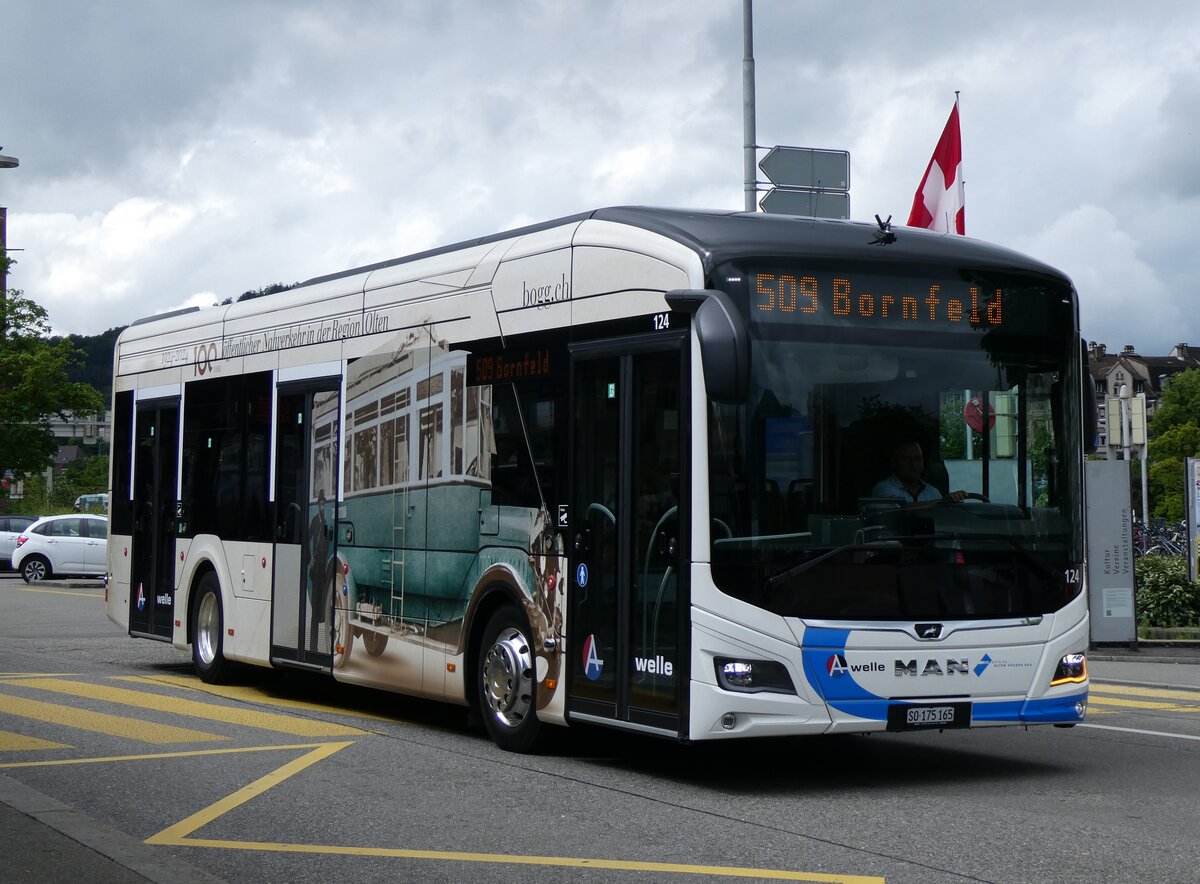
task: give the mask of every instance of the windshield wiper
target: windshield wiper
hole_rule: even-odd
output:
[[[764,592],[768,594],[779,585],[791,580],[803,573],[825,563],[833,557],[855,550],[874,551],[894,548],[906,541],[930,539],[936,535],[912,535],[910,536],[890,536],[873,541],[857,538],[854,542],[834,548],[816,557],[798,564],[776,574],[764,581]]]
[[[967,534],[965,538],[971,540],[982,540],[1006,544],[1020,556],[1021,560],[1030,566],[1032,570],[1051,580],[1057,580],[1063,577],[1055,569],[1017,540],[1011,536],[999,534]]]

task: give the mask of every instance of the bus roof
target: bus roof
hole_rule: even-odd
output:
[[[741,257],[796,259],[815,258],[851,259],[884,263],[956,263],[976,269],[997,269],[1051,275],[1070,285],[1070,280],[1056,269],[1020,253],[976,239],[905,227],[891,228],[892,240],[882,244],[879,225],[860,222],[738,211],[619,206],[597,209],[459,242],[408,255],[313,278],[268,299],[283,298],[299,289],[357,276],[430,258],[593,220],[609,222],[645,230],[689,248],[699,256],[706,274],[723,261]],[[131,325],[152,323],[185,313],[196,312],[198,308],[189,309],[140,318]]]
[[[846,257],[865,258],[863,246],[874,244],[880,229],[877,224],[756,212],[623,206],[602,208],[448,245],[410,255],[309,279],[301,285],[310,285],[369,272],[467,248],[497,242],[592,219],[627,225],[656,233],[693,249],[703,258],[706,272],[723,261],[738,257]],[[878,245],[880,260],[905,262],[957,260],[972,267],[999,267],[1067,277],[1056,269],[1020,253],[976,239],[905,227],[893,227],[894,242]]]

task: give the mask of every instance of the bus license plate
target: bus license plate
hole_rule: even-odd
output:
[[[888,717],[888,730],[914,730],[930,728],[964,728],[970,725],[970,703],[956,703],[940,705],[897,705],[890,707]]]

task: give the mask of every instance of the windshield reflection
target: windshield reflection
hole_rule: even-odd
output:
[[[1063,341],[1020,338],[1002,352],[986,352],[975,337],[939,335],[882,337],[852,343],[790,340],[760,330],[754,341],[751,393],[746,405],[713,405],[710,419],[712,547],[713,575],[722,590],[784,615],[836,619],[937,619],[1041,615],[1059,609],[1080,587],[1064,586],[1063,573],[1080,559],[1077,503],[1069,492],[1079,421],[1066,390],[1076,383]]]

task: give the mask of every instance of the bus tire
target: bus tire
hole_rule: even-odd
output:
[[[503,750],[520,753],[535,752],[544,742],[546,729],[536,715],[536,686],[534,649],[531,637],[532,631],[519,611],[511,606],[505,606],[494,613],[484,629],[478,651],[476,681],[480,713],[490,738]]]
[[[193,663],[198,675],[206,684],[221,684],[228,676],[230,666],[223,654],[223,640],[224,628],[219,579],[210,571],[200,579],[193,605],[192,636]]]

